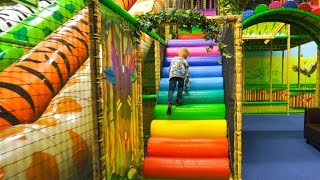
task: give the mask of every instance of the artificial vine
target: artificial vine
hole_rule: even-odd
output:
[[[138,44],[140,43],[141,30],[153,31],[159,29],[162,25],[169,24],[173,24],[177,25],[179,29],[182,29],[191,32],[194,25],[200,28],[205,36],[204,38],[207,40],[214,40],[217,44],[222,55],[227,58],[231,58],[232,56],[226,49],[227,45],[226,45],[220,41],[219,36],[221,33],[221,26],[217,23],[210,20],[205,16],[200,14],[198,11],[194,10],[170,9],[156,14],[148,13],[135,16],[138,20],[138,24],[134,26],[131,26],[130,32],[133,42],[133,43]],[[213,46],[208,46],[207,51],[212,50]]]

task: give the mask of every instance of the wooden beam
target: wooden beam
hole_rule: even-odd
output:
[[[299,89],[301,85],[300,82],[300,78],[301,72],[300,74],[300,69],[301,65],[300,67],[301,59],[301,46],[298,46],[298,87]]]
[[[272,101],[272,96],[273,94],[272,91],[273,93],[272,88],[273,88],[272,86],[273,82],[272,84],[272,78],[273,74],[272,71],[273,65],[272,67],[273,59],[273,49],[272,42],[274,41],[270,41],[270,58],[269,56],[270,60],[270,80],[269,84],[270,82],[269,87],[270,85],[269,94],[269,99],[271,103]]]
[[[285,23],[281,23],[281,25],[280,23],[278,27],[273,30],[275,31],[272,31],[270,36],[272,37],[276,37],[275,36],[285,25]],[[268,39],[263,43],[268,44],[270,40]]]
[[[288,30],[287,28],[288,33],[286,34],[288,34],[287,45],[287,104],[288,102],[287,107],[287,113],[289,113],[290,107],[290,74],[291,68],[290,61],[291,51],[290,53],[291,47],[291,43],[290,34],[291,34],[290,30],[291,28],[289,24],[288,25]]]

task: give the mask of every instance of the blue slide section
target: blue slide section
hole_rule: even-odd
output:
[[[190,78],[211,77],[221,77],[222,75],[222,66],[192,66],[189,68],[189,72]],[[168,67],[164,67],[162,70],[162,77],[165,78],[169,78],[169,69]]]
[[[189,66],[221,66],[221,61],[222,57],[220,56],[201,56],[203,57],[197,56],[192,56],[188,58],[188,62]],[[165,67],[169,67],[170,65],[170,63],[173,57],[167,57],[164,59],[163,66]]]
[[[223,77],[204,77],[202,78],[190,78],[190,91],[195,90],[213,90],[222,89],[224,88],[223,83]],[[169,79],[167,78],[161,78],[160,83],[160,90],[168,90],[169,86]],[[177,87],[176,88],[177,90]]]

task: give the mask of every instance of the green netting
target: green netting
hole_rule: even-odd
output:
[[[191,104],[175,107],[177,106],[172,106],[172,113],[169,117],[166,113],[167,109],[167,105],[165,105],[159,104],[155,106],[154,114],[154,118],[156,119],[163,120],[169,120],[167,119],[174,120],[208,120],[221,119],[225,119],[226,117],[226,108],[225,104]]]

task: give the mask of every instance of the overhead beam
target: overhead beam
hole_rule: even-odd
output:
[[[282,24],[279,24],[277,28],[276,27],[272,33],[271,31],[271,36],[274,37],[275,37],[275,36],[285,25],[285,23],[280,23]],[[267,41],[266,39],[264,43],[267,44],[269,43],[270,39],[267,39]]]

